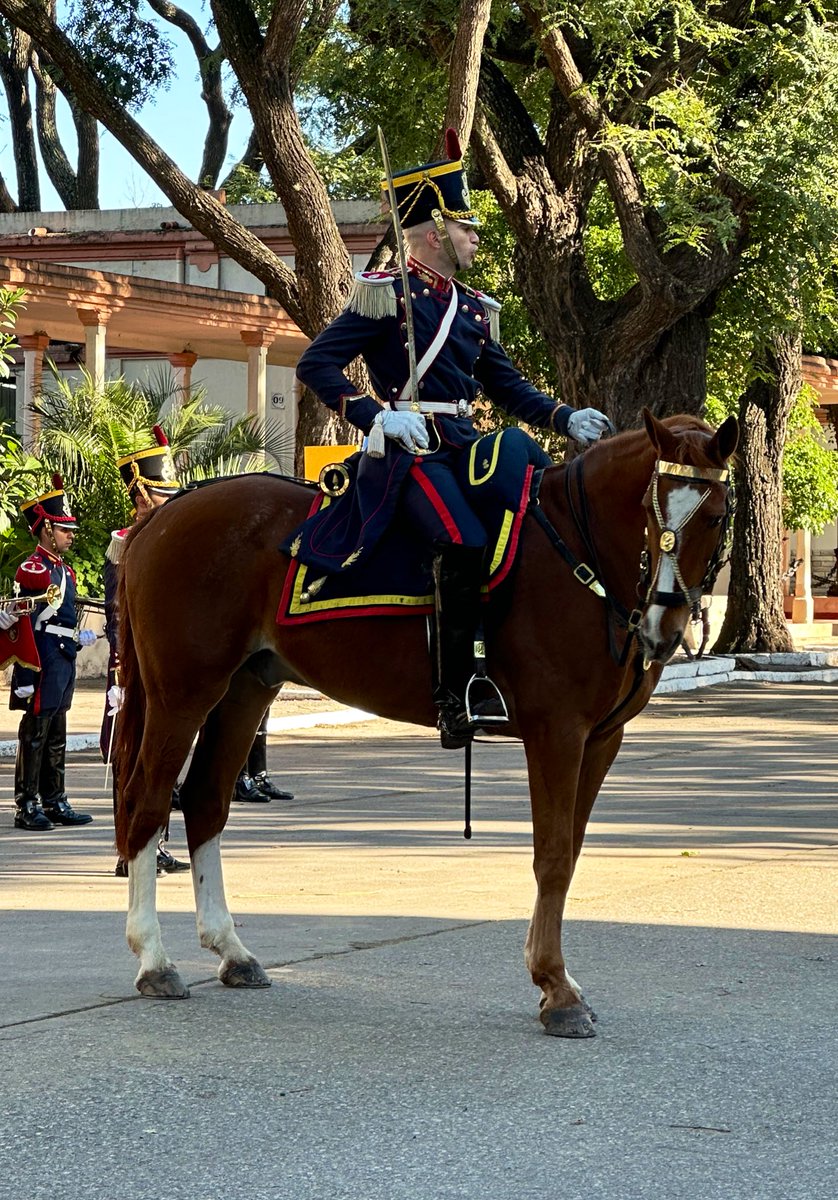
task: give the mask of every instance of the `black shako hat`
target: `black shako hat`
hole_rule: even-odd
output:
[[[434,219],[434,211],[447,219],[473,225],[479,224],[476,212],[471,207],[468,187],[457,130],[448,129],[445,134],[447,159],[394,172],[393,183],[402,228],[409,228]],[[387,194],[388,183],[386,179],[381,181],[381,189]]]
[[[132,499],[136,490],[145,490],[170,495],[179,490],[181,486],[179,481],[175,478],[175,469],[167,437],[159,425],[155,425],[152,430],[155,441],[154,445],[122,457],[117,460],[117,466],[123,481]]]
[[[53,489],[22,505],[20,511],[24,516],[32,533],[37,532],[43,521],[47,520],[64,528],[74,530],[78,528],[77,518],[71,513],[67,496],[64,491],[63,478],[56,472],[52,477]]]

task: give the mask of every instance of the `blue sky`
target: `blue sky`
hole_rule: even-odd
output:
[[[167,91],[162,91],[134,117],[191,179],[197,176],[207,124],[206,110],[200,99],[196,60],[185,36],[173,26],[165,25],[165,31],[175,47],[177,75]],[[100,126],[101,158],[99,201],[102,208],[144,207],[153,204],[169,205],[169,201],[111,134]],[[17,184],[9,126],[4,104],[0,103],[0,169],[12,195],[17,196]],[[234,111],[228,146],[229,163],[236,161],[245,147],[250,131],[250,122],[245,108],[237,107]],[[63,101],[59,113],[59,127],[69,159],[75,165],[76,155],[75,130]],[[40,177],[43,211],[61,210],[63,206],[42,169]],[[204,27],[207,10],[200,0],[180,0],[180,6],[191,12]],[[217,40],[211,34],[207,40],[214,46]],[[154,16],[146,7],[143,15]]]

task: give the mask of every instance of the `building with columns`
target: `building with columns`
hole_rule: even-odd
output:
[[[23,287],[28,295],[15,330],[20,349],[7,387],[0,389],[0,418],[12,420],[26,446],[38,439],[30,402],[42,389],[46,359],[68,374],[84,366],[95,380],[123,376],[129,381],[160,381],[162,371],[176,388],[201,384],[209,400],[236,414],[254,413],[288,448],[282,468],[291,471],[298,396],[294,368],[308,341],[279,304],[265,296],[262,284],[200,234],[173,208],[0,214],[0,286]],[[363,269],[385,229],[378,207],[368,202],[336,202],[334,211],[356,270]],[[281,204],[230,206],[230,212],[293,267],[295,255]]]

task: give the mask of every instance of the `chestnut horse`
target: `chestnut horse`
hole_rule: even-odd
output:
[[[192,867],[200,943],[220,956],[219,978],[230,987],[264,987],[271,981],[237,936],[224,894],[220,846],[236,778],[264,712],[285,681],[308,684],[337,700],[398,721],[435,725],[426,619],[417,616],[355,618],[279,627],[275,617],[289,560],[276,550],[281,539],[305,518],[312,491],[282,476],[236,476],[186,493],[155,512],[133,532],[124,551],[120,596],[124,700],[119,722],[117,850],[129,863],[128,943],[141,960],[136,986],[143,995],[184,998],[188,992],[164,949],[156,909],[156,846],[168,818],[171,791],[200,731],[180,795]],[[531,799],[537,900],[526,941],[526,962],[541,997],[541,1020],[548,1034],[569,1037],[593,1036],[592,1014],[565,965],[560,937],[564,904],[593,802],[621,744],[624,724],[647,704],[664,664],[679,645],[692,608],[716,568],[728,510],[726,462],[735,449],[738,429],[732,417],[716,432],[691,415],[658,420],[645,412],[645,428],[596,444],[571,465],[545,469],[537,503],[526,517],[509,602],[487,644],[489,671],[508,702],[510,721],[504,731],[524,741]],[[349,643],[355,651],[350,661],[337,651]]]

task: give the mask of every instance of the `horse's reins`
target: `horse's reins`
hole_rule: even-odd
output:
[[[607,629],[612,656],[620,665],[624,664],[632,638],[642,618],[640,607],[629,611],[605,586],[601,580],[601,571],[594,541],[590,531],[589,513],[584,482],[583,456],[579,456],[570,464],[565,475],[565,489],[568,506],[576,530],[594,566],[579,559],[562,538],[544,511],[539,495],[544,469],[534,472],[529,510],[547,535],[551,543],[571,568],[574,578],[604,601],[608,616]],[[614,629],[615,623],[628,632],[622,651],[618,653]],[[579,498],[578,508],[573,495],[573,481]]]
[[[544,469],[535,473],[530,498],[530,510],[556,548],[571,568],[575,578],[605,602],[608,615],[609,646],[614,659],[620,666],[625,663],[631,642],[646,609],[653,604],[669,607],[690,606],[694,613],[700,606],[701,596],[711,589],[726,559],[732,508],[731,496],[728,485],[726,509],[716,548],[698,585],[692,588],[685,582],[678,557],[683,531],[708,497],[713,483],[729,484],[729,470],[725,468],[697,467],[657,459],[650,484],[652,509],[657,524],[656,539],[660,552],[654,573],[650,572],[650,531],[647,523],[636,591],[643,603],[630,612],[604,585],[595,544],[591,531],[586,491],[584,485],[584,459],[580,455],[570,464],[565,477],[565,490],[569,509],[576,530],[594,567],[580,560],[567,545],[545,513],[538,497]],[[659,482],[662,477],[679,479],[708,485],[692,507],[674,528],[667,525],[659,500]],[[656,587],[664,558],[669,560],[677,587],[675,591],[662,591]],[[628,632],[622,651],[618,653],[614,631],[615,623]],[[574,498],[574,482],[578,505]]]

